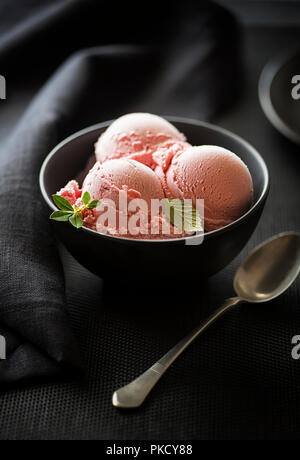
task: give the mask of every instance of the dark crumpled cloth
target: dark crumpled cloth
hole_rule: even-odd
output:
[[[139,21],[135,20],[126,7],[113,2],[81,1],[56,1],[34,2],[2,0],[0,9],[0,30],[0,69],[7,69],[7,75],[16,77],[16,72],[20,72],[20,78],[32,78],[36,67],[48,64],[54,68],[66,59],[36,97],[18,125],[5,143],[0,144],[0,212],[1,220],[0,243],[0,333],[7,339],[7,360],[0,362],[0,384],[21,381],[34,378],[67,375],[81,369],[80,351],[68,320],[65,296],[64,276],[48,217],[49,213],[40,195],[38,180],[40,167],[48,152],[66,136],[87,125],[113,118],[130,111],[149,111],[161,114],[187,116],[208,120],[220,110],[233,101],[237,88],[239,36],[235,22],[228,12],[210,2],[164,2],[166,7],[172,5],[171,13],[161,5],[158,16],[150,11]],[[117,21],[114,14],[114,7],[118,12]]]

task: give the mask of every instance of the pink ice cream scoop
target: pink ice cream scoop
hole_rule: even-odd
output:
[[[159,212],[156,216],[151,214],[151,206],[153,198],[158,201],[164,199],[164,191],[158,178],[154,172],[148,167],[143,164],[131,159],[125,158],[106,161],[103,165],[97,162],[85,179],[83,186],[83,192],[89,192],[93,200],[100,200],[100,207],[96,208],[98,213],[95,225],[97,231],[103,233],[108,233],[117,236],[121,236],[141,238],[162,238],[162,227],[164,222],[164,216]],[[131,206],[133,199],[138,200],[138,209]],[[174,228],[166,237],[174,236]],[[136,220],[138,210],[140,218]]]
[[[144,165],[134,160],[126,158],[115,160],[110,160],[101,165],[98,161],[84,180],[83,187],[83,192],[88,191],[93,200],[100,200],[106,198],[111,199],[118,202],[118,193],[123,190],[132,198],[141,198],[149,204],[152,198],[164,199],[164,193],[159,180],[153,171]]]
[[[239,157],[233,153],[223,148],[214,146],[203,146],[199,147],[192,147],[188,149],[181,154],[176,155],[166,173],[161,178],[166,193],[170,198],[187,199],[193,199],[194,205],[197,198],[204,199],[205,229],[207,232],[218,229],[227,225],[236,220],[249,210],[253,202],[253,182],[249,171],[247,167]]]
[[[82,192],[79,187],[79,185],[76,180],[71,180],[67,185],[58,192],[58,196],[59,195],[65,198],[72,206],[76,204],[77,200],[81,198]]]
[[[101,163],[111,159],[116,159],[126,157],[133,159],[153,168],[157,165],[157,160],[160,161],[160,154],[156,159],[152,157],[159,149],[165,161],[170,157],[180,150],[182,151],[187,145],[185,136],[181,133],[170,123],[166,120],[156,115],[144,113],[133,113],[124,116],[116,120],[100,137],[95,147],[96,159]]]

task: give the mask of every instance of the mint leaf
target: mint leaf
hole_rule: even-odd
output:
[[[88,205],[91,200],[91,196],[90,196],[89,192],[85,192],[83,195],[82,200],[85,205]]]
[[[53,195],[53,200],[56,205],[60,210],[64,211],[68,211],[73,212],[74,210],[72,206],[64,197],[57,195]]]
[[[69,221],[74,227],[78,229],[82,227],[83,225],[82,213],[87,209],[93,209],[97,206],[99,202],[95,200],[90,203],[91,197],[89,193],[85,192],[82,198],[84,205],[80,207],[75,204],[74,207],[63,197],[59,195],[53,195],[53,199],[55,204],[60,210],[53,213],[50,217],[53,221],[54,220],[61,222],[65,222]]]
[[[93,200],[90,204],[89,202],[88,209],[90,209],[91,210],[96,208],[98,205],[100,201],[98,200]]]
[[[175,199],[173,200],[165,199],[165,211],[167,216],[172,224],[176,227],[187,233],[201,232],[203,229],[202,220],[199,212],[189,203],[184,200]]]
[[[71,216],[72,216],[72,212],[66,211],[57,211],[53,213],[52,214],[50,217],[51,220],[53,220],[61,222],[68,222]]]
[[[83,221],[81,217],[77,214],[74,214],[69,218],[69,222],[76,228],[78,229],[82,227],[83,225]]]

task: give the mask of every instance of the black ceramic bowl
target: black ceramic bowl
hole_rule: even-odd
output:
[[[141,280],[151,280],[160,281],[170,278],[185,281],[200,280],[216,273],[226,266],[237,256],[248,241],[259,221],[269,191],[269,177],[267,168],[262,158],[253,147],[237,136],[223,129],[199,121],[167,117],[185,135],[190,143],[196,145],[219,145],[232,151],[239,155],[249,168],[254,182],[255,202],[252,208],[238,220],[222,229],[205,234],[204,240],[201,245],[186,245],[184,239],[146,241],[115,237],[98,233],[89,229],[76,230],[68,223],[53,222],[55,232],[76,260],[92,272],[106,279]],[[56,209],[51,197],[55,193],[82,170],[93,151],[94,145],[101,133],[109,126],[111,122],[105,122],[78,132],[61,143],[49,154],[42,167],[40,175],[40,183],[42,194],[49,207],[49,214]]]

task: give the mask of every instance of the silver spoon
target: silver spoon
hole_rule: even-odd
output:
[[[116,391],[113,395],[112,402],[115,407],[122,408],[135,408],[140,406],[158,381],[170,366],[195,339],[213,323],[226,312],[242,303],[263,303],[276,298],[288,289],[297,277],[300,271],[300,233],[290,232],[277,235],[260,246],[242,263],[237,272],[234,281],[234,288],[237,296],[229,299],[207,320],[183,339],[148,370],[126,386]]]

